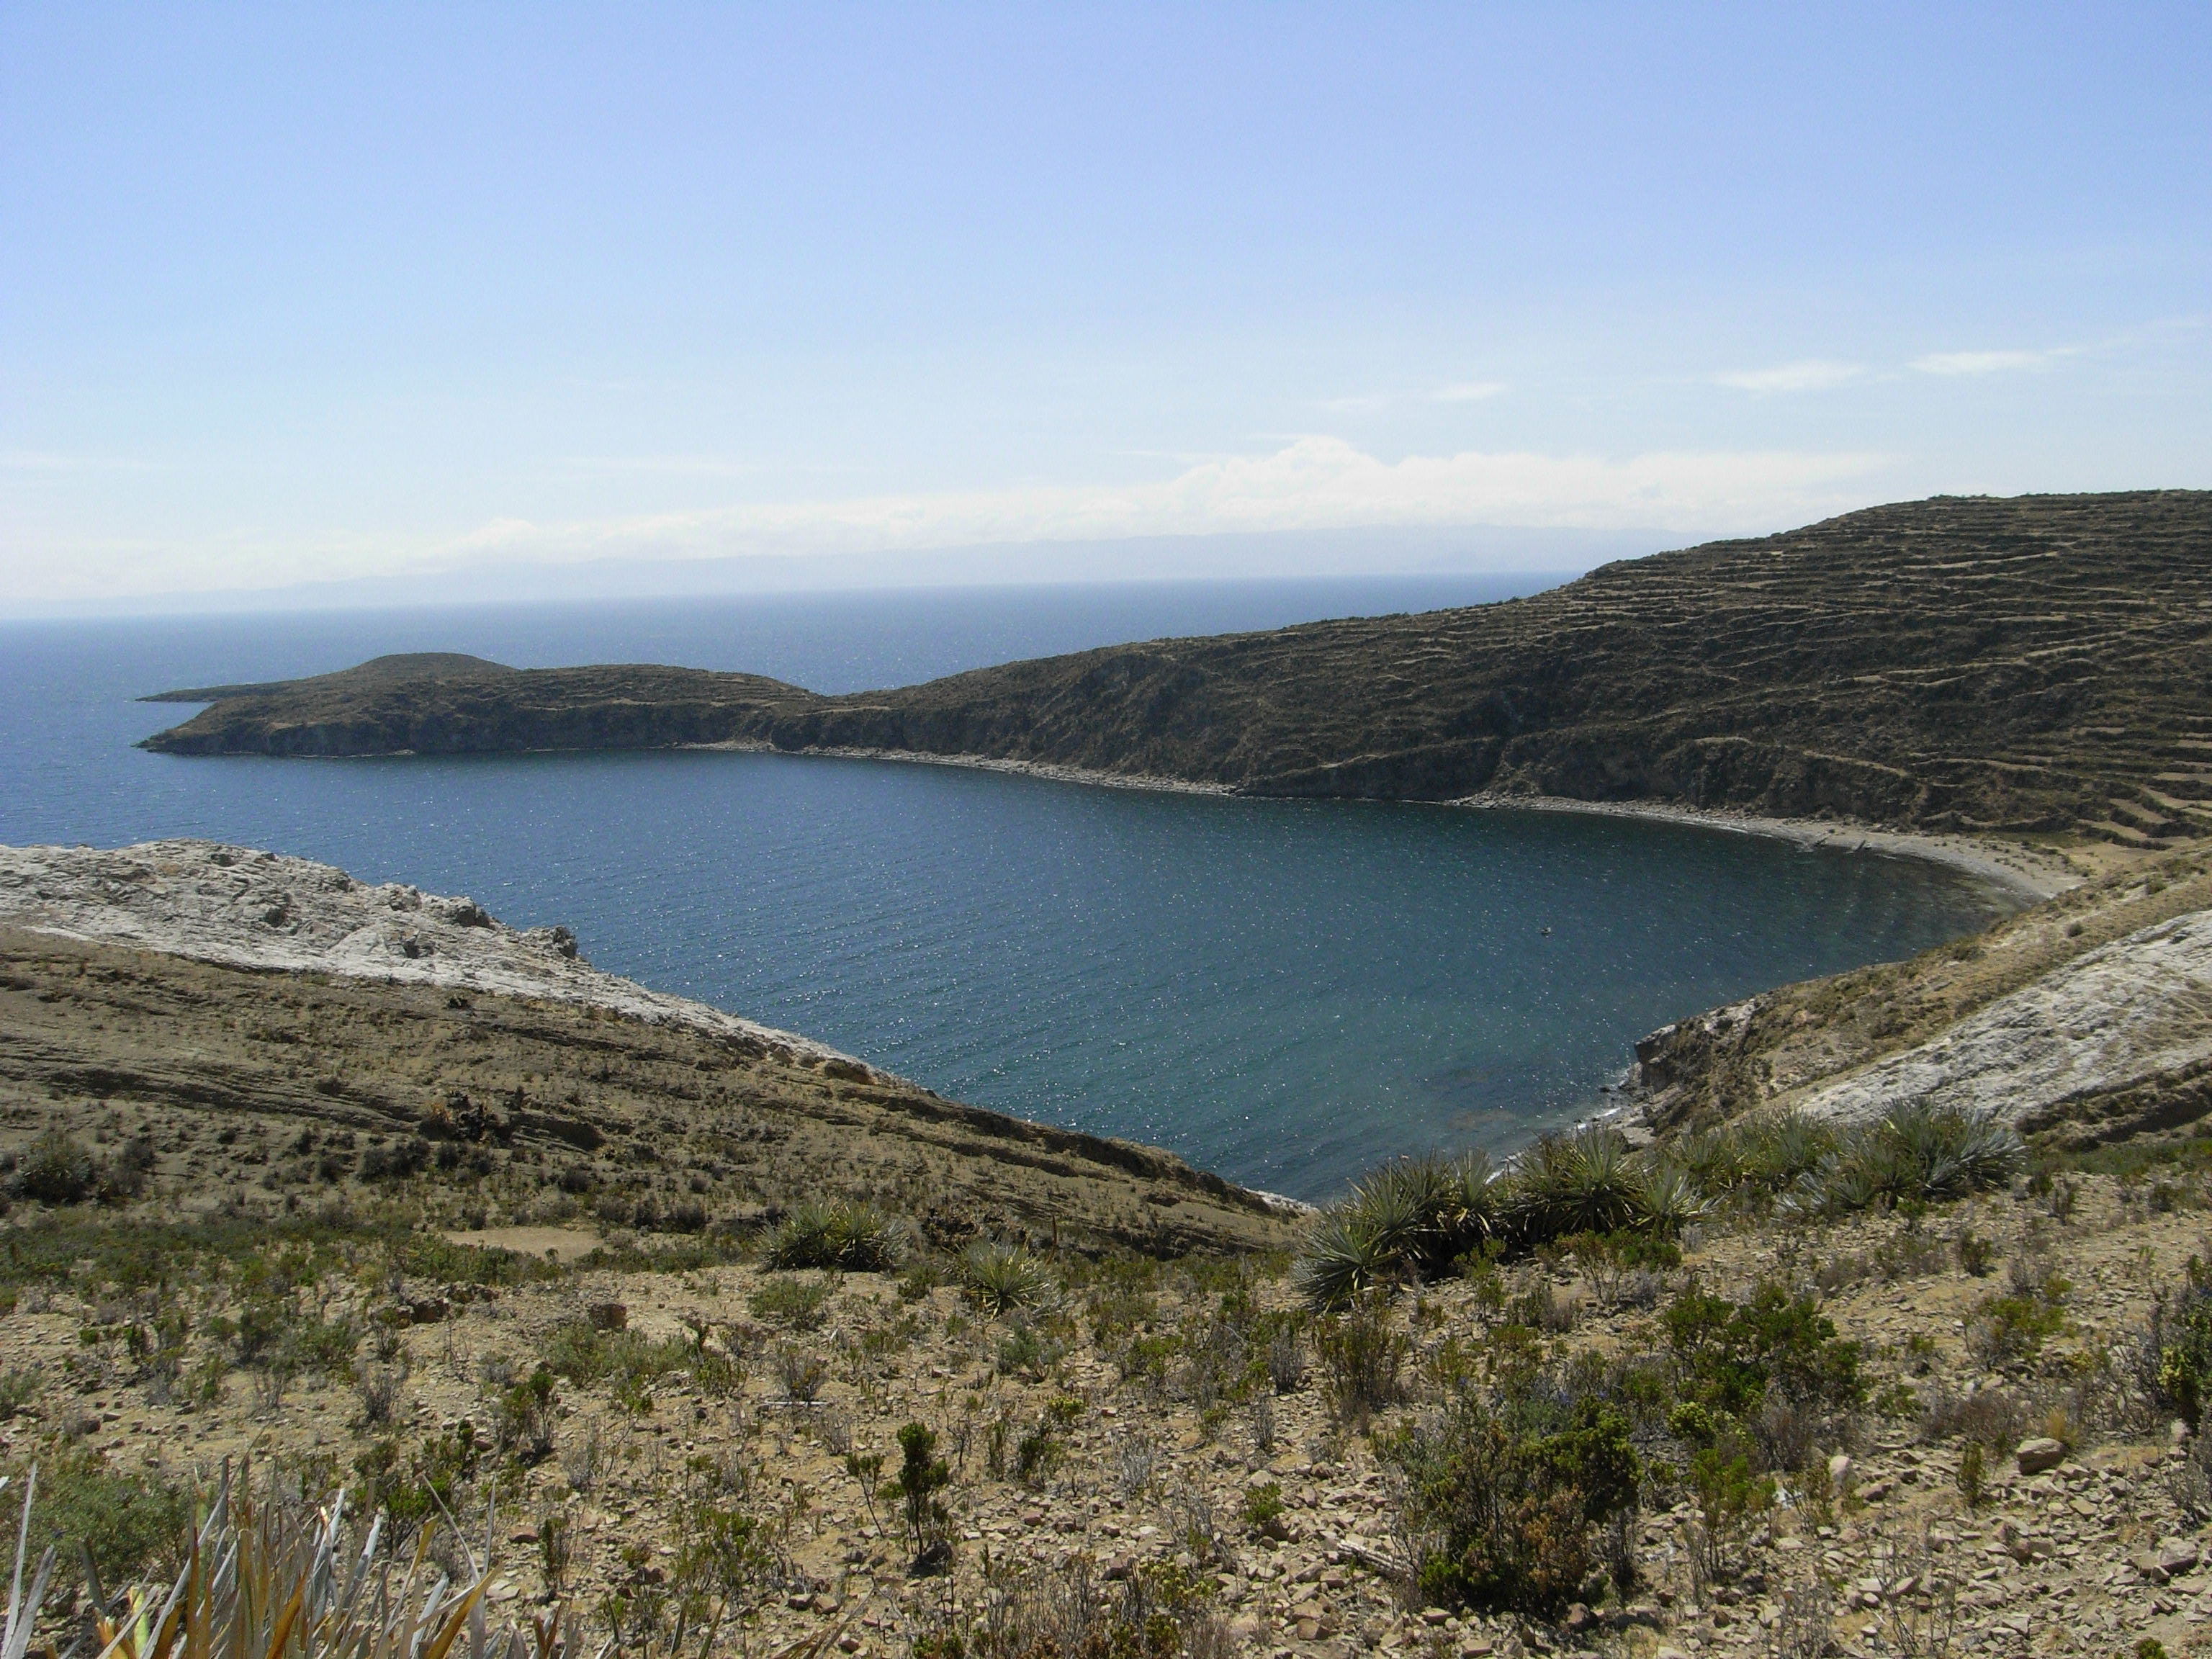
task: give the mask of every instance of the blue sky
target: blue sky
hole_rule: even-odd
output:
[[[1359,526],[1534,526],[1649,532],[1662,541],[1783,527],[1857,504],[1932,493],[2212,485],[2212,15],[2203,7],[1103,6],[0,7],[0,603],[246,586],[516,562],[740,557],[804,572],[811,560],[988,544],[1101,544],[1085,574],[1111,577],[1130,538],[1276,532]]]

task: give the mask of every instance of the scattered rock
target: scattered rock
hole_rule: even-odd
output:
[[[2023,1474],[2033,1475],[2042,1474],[2056,1468],[2066,1459],[2067,1449],[2063,1443],[2054,1438],[2041,1437],[2023,1441],[2017,1448],[2015,1455],[2019,1468]]]

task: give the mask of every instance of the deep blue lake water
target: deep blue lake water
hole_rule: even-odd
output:
[[[1161,1144],[1236,1179],[1314,1199],[1397,1152],[1468,1142],[1502,1148],[1590,1109],[1648,1029],[1765,986],[1914,952],[1990,920],[2002,902],[1977,884],[1930,866],[1688,828],[1594,817],[1385,805],[1249,801],[1108,790],[935,767],[701,752],[296,762],[155,757],[130,745],[192,710],[131,700],[164,687],[322,672],[390,650],[465,650],[521,665],[637,659],[766,672],[828,692],[905,683],[987,663],[1125,640],[1482,601],[1540,585],[1470,577],[1365,581],[1187,584],[0,626],[0,842],[121,843],[167,835],[208,836],[333,861],[362,877],[471,895],[514,925],[568,922],[599,966],[831,1042],[957,1097],[1040,1119]]]

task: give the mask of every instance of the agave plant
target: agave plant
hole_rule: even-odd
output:
[[[1711,1206],[1688,1170],[1673,1160],[1662,1159],[1645,1163],[1637,1170],[1632,1191],[1636,1227],[1669,1238],[1705,1215]]]
[[[1909,1173],[1893,1151],[1873,1136],[1861,1135],[1805,1173],[1781,1201],[1785,1212],[1808,1217],[1845,1215],[1893,1200],[1911,1185]]]
[[[822,1268],[849,1272],[895,1271],[906,1259],[908,1239],[902,1224],[866,1204],[837,1201],[803,1203],[793,1206],[770,1237],[763,1253],[763,1265],[772,1269]]]
[[[1347,1216],[1354,1218],[1373,1251],[1400,1266],[1419,1263],[1427,1255],[1431,1235],[1449,1200],[1449,1182],[1441,1161],[1434,1159],[1401,1159],[1382,1167],[1358,1187],[1343,1208]]]
[[[454,1583],[441,1571],[425,1581],[430,1534],[426,1528],[409,1569],[398,1577],[377,1558],[381,1519],[370,1526],[357,1551],[349,1549],[343,1492],[319,1512],[274,1488],[258,1504],[227,1474],[204,1522],[188,1541],[186,1560],[173,1585],[131,1588],[111,1600],[95,1579],[88,1585],[100,1659],[446,1659],[458,1652],[473,1659],[582,1659],[579,1638],[559,1612],[524,1625],[488,1629],[483,1608],[489,1568],[472,1565],[466,1583]],[[37,1482],[35,1467],[26,1480],[13,1582],[0,1638],[0,1659],[25,1659],[51,1582],[55,1551],[46,1549],[27,1594],[22,1581]]]
[[[14,1570],[3,1626],[0,1625],[0,1659],[24,1659],[51,1579],[56,1551],[50,1545],[40,1559],[27,1596],[24,1593],[23,1578],[37,1480],[37,1467],[33,1466],[26,1480]],[[0,1477],[0,1491],[9,1484],[9,1477]]]
[[[1019,1310],[1048,1307],[1058,1301],[1060,1288],[1043,1263],[1021,1248],[986,1241],[969,1246],[959,1258],[959,1273],[963,1293],[982,1311],[995,1316]]]
[[[1910,1195],[1933,1198],[1958,1196],[2008,1181],[2024,1158],[2025,1148],[2015,1133],[1988,1114],[1969,1112],[1915,1102],[1893,1109],[1873,1132],[1889,1147],[1913,1190]]]
[[[1486,1152],[1475,1148],[1460,1155],[1448,1166],[1450,1183],[1449,1208],[1441,1223],[1443,1261],[1447,1265],[1495,1235],[1501,1218],[1503,1193],[1497,1171]]]
[[[1341,1308],[1367,1291],[1385,1286],[1395,1279],[1402,1265],[1402,1257],[1376,1234],[1364,1214],[1349,1207],[1326,1213],[1313,1224],[1293,1269],[1293,1283],[1299,1294],[1314,1308],[1326,1311]]]
[[[1567,1134],[1542,1138],[1524,1156],[1515,1176],[1513,1224],[1522,1243],[1532,1244],[1576,1232],[1614,1231],[1634,1224],[1637,1175],[1627,1143],[1616,1131],[1590,1125]]]
[[[376,1564],[382,1516],[373,1522],[356,1550],[348,1550],[343,1492],[320,1511],[285,1498],[273,1486],[261,1501],[227,1478],[192,1541],[185,1565],[166,1595],[135,1589],[122,1616],[96,1619],[106,1659],[277,1659],[296,1647],[303,1659],[443,1659],[458,1650],[479,1659],[550,1659],[578,1650],[559,1614],[529,1627],[488,1631],[482,1610],[489,1568],[471,1563],[468,1582],[455,1584],[443,1571],[427,1571],[429,1528],[426,1528],[407,1571],[398,1577]]]
[[[1486,1153],[1473,1151],[1451,1158],[1434,1156],[1399,1159],[1368,1177],[1342,1206],[1323,1216],[1311,1229],[1296,1267],[1297,1283],[1308,1301],[1317,1308],[1334,1309],[1364,1291],[1443,1274],[1462,1256],[1492,1235],[1500,1215],[1500,1182]]]
[[[1745,1127],[1742,1137],[1747,1151],[1746,1176],[1770,1190],[1779,1191],[1793,1184],[1836,1149],[1838,1138],[1830,1127],[1792,1109],[1757,1120]]]
[[[1679,1137],[1672,1149],[1673,1158],[1688,1172],[1701,1191],[1714,1194],[1729,1193],[1751,1178],[1753,1169],[1748,1138],[1733,1127],[1717,1130],[1697,1131]]]

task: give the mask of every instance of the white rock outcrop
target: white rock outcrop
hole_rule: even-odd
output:
[[[565,927],[516,930],[495,921],[470,898],[431,895],[404,884],[365,884],[334,866],[207,841],[179,839],[146,842],[118,849],[61,847],[0,848],[0,921],[40,932],[256,969],[313,971],[601,1006],[649,1022],[677,1024],[759,1043],[802,1059],[837,1060],[876,1076],[860,1062],[812,1040],[761,1025],[696,1001],[664,994],[590,966]]]
[[[1835,1081],[1815,1086],[1794,1103],[1810,1114],[1844,1121],[1869,1121],[1909,1101],[1995,1112],[2009,1122],[2037,1120],[2076,1101],[2186,1073],[2212,1061],[2212,911],[2197,911],[2170,919],[2094,950],[1970,1015],[1939,1036]]]

